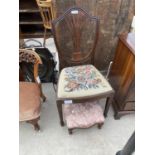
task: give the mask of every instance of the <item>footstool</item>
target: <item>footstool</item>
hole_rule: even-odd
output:
[[[95,102],[78,103],[74,104],[63,104],[63,113],[64,121],[65,121],[68,128],[69,134],[72,134],[72,130],[76,128],[88,128],[96,124],[98,124],[98,126],[99,130],[102,126],[104,122],[103,110],[99,103],[97,101]]]

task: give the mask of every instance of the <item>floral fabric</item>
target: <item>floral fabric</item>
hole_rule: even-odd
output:
[[[64,89],[64,91],[69,91],[67,92],[73,91],[77,91],[82,89],[86,90],[94,88],[95,89],[99,87],[99,84],[103,84],[100,82],[102,82],[99,76],[97,76],[97,74],[96,70],[93,69],[93,66],[89,65],[84,65],[86,66],[70,67],[65,69],[65,79],[64,79],[66,82]],[[105,85],[102,85],[102,87],[105,87]]]
[[[88,96],[102,93],[112,90],[111,86],[101,73],[92,65],[80,65],[82,66],[77,66],[64,68],[61,72],[58,87],[58,97],[61,98],[61,97],[64,98],[77,97]]]
[[[64,104],[63,106],[63,110],[64,118],[66,122],[67,126],[69,129],[78,128],[86,128],[90,127],[95,124],[103,123],[104,121],[103,111],[101,106],[96,102],[88,103],[87,101],[87,103],[69,104]]]

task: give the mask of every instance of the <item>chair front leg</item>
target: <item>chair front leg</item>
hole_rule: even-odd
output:
[[[110,104],[112,103],[113,99],[113,95],[109,96],[111,97],[107,97],[105,108],[104,112],[104,116],[107,117],[107,114],[109,110]]]
[[[42,93],[41,92],[41,97],[44,103],[46,100],[46,98],[44,94]]]
[[[63,116],[62,109],[62,103],[63,105],[62,101],[58,100],[55,102],[57,103],[57,107],[59,115],[60,123],[61,126],[64,126]]]
[[[34,126],[34,130],[39,131],[40,130],[40,126],[39,126],[38,122],[40,118],[41,117],[31,120],[27,121],[27,123],[29,123],[33,125]]]

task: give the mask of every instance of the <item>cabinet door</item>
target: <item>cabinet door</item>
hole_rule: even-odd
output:
[[[134,80],[131,85],[127,94],[124,104],[124,110],[135,110],[135,80]]]
[[[134,55],[120,40],[116,51],[116,52],[112,68],[110,75],[110,81],[112,85],[116,92],[115,91],[115,96],[114,98],[118,105],[121,110],[123,110],[124,106],[124,102],[126,99],[127,94],[129,90],[129,88],[131,84],[134,79],[134,69],[135,71],[134,62]]]

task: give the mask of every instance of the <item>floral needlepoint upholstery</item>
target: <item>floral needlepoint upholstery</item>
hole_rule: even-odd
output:
[[[102,74],[92,65],[83,65],[79,66],[69,67],[63,69],[60,74],[60,76],[58,86],[58,98],[68,98],[84,97],[88,96],[101,94],[112,90],[112,88],[108,82]]]
[[[91,126],[96,124],[100,124],[104,123],[104,119],[102,107],[96,102],[86,103],[70,104],[64,104],[63,107],[63,112],[64,118],[66,122],[67,126],[69,129],[78,128],[86,128],[91,127]]]

